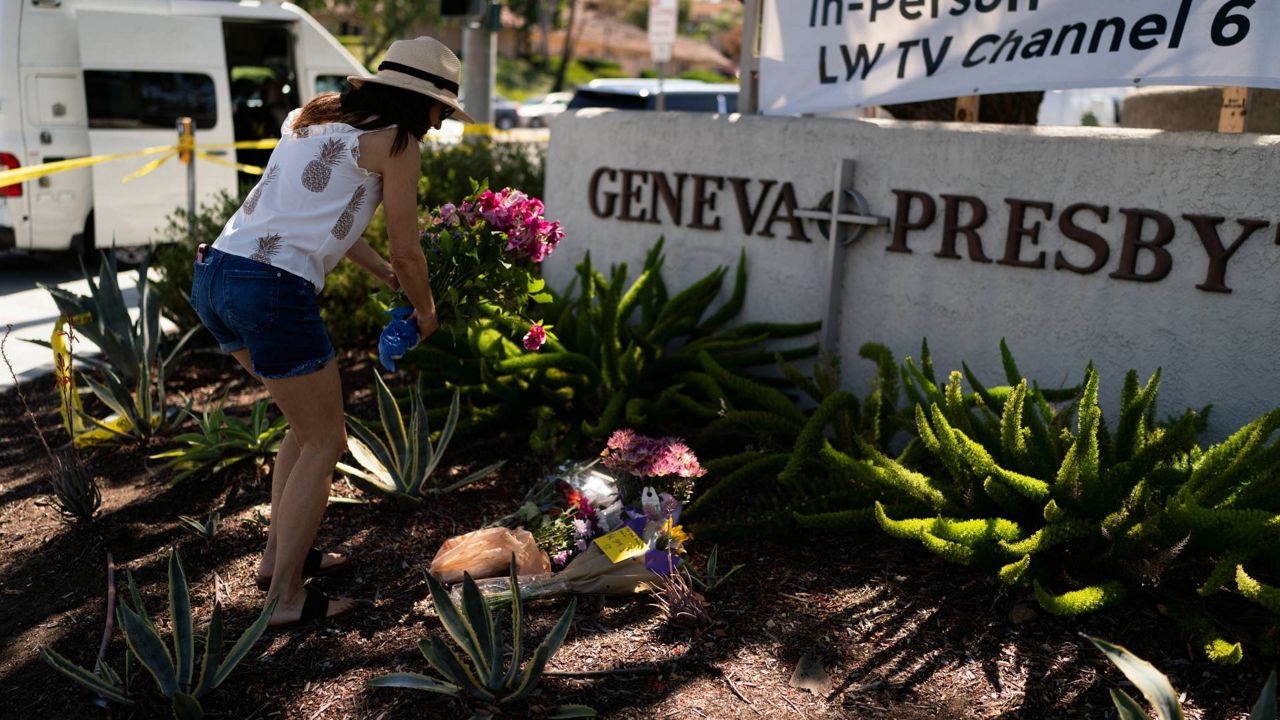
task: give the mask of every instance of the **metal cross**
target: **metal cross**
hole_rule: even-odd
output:
[[[843,286],[845,253],[840,251],[859,240],[874,228],[889,225],[889,218],[870,214],[866,200],[853,188],[854,160],[841,160],[836,163],[833,191],[827,194],[816,208],[796,211],[796,216],[816,223],[820,233],[828,239],[828,292],[824,307],[821,346],[825,353],[838,353],[838,333]]]

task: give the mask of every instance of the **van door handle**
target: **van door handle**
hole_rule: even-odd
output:
[[[218,156],[220,157],[227,154],[227,150],[209,150],[204,152],[209,155]]]

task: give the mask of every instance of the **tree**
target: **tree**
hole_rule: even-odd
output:
[[[440,18],[440,3],[435,0],[295,0],[296,4],[311,13],[325,12],[344,16],[365,30],[361,62],[368,67],[397,39],[401,39],[412,26],[420,22],[434,22]]]
[[[573,59],[574,32],[579,6],[582,0],[569,0],[569,12],[561,54],[560,62],[557,69],[552,91],[557,92],[563,90],[566,81],[568,68]]]

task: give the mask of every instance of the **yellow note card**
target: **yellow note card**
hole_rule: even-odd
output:
[[[647,545],[631,528],[625,527],[597,538],[593,541],[614,564],[643,554],[647,549]]]

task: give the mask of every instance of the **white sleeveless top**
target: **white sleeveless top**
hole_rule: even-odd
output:
[[[263,262],[310,280],[319,293],[327,275],[361,236],[382,198],[382,177],[358,166],[359,138],[365,132],[344,123],[319,124],[294,131],[291,126],[301,109],[294,109],[283,122],[281,140],[272,153],[264,175],[236,213],[231,217],[213,246],[218,250]]]

